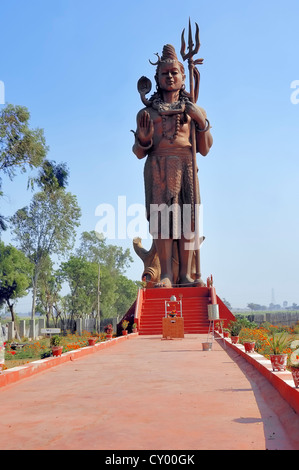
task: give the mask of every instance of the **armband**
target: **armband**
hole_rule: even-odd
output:
[[[139,147],[143,149],[143,150],[147,150],[151,148],[153,144],[153,140],[151,138],[151,141],[149,145],[147,146],[143,146],[140,142],[138,138],[136,140]]]
[[[195,126],[197,131],[200,132],[207,132],[210,128],[210,123],[208,119],[205,119],[206,123],[206,125],[204,129],[200,129],[198,125],[199,124],[195,122]]]

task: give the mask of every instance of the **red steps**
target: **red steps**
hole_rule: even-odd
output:
[[[162,334],[162,319],[165,315],[165,301],[168,301],[172,295],[176,296],[177,300],[182,300],[182,313],[184,320],[184,330],[185,334],[203,334],[208,333],[209,328],[208,311],[208,305],[210,302],[210,289],[206,287],[185,287],[183,288],[159,288],[147,289],[143,291],[142,305],[140,306],[139,327],[138,331],[140,335],[147,335]]]

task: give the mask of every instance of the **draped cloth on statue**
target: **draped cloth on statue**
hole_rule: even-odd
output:
[[[168,209],[171,205],[173,210],[169,211],[170,216],[169,221],[169,232],[170,238],[180,238],[183,224],[184,211],[187,218],[189,230],[185,230],[194,232],[194,200],[193,177],[193,169],[191,149],[188,147],[184,149],[173,148],[170,155],[170,150],[166,148],[165,155],[162,148],[158,152],[153,151],[148,155],[144,169],[145,195],[146,203],[147,219],[151,222],[157,215],[157,206],[166,205]],[[152,235],[156,233],[156,229],[149,228]],[[161,225],[159,222],[158,229],[159,236],[161,234]],[[200,196],[195,203],[200,204]]]

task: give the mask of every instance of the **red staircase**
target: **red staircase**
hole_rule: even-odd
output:
[[[208,304],[211,303],[211,290],[207,287],[185,287],[183,288],[157,288],[140,290],[137,301],[135,317],[138,317],[138,331],[140,335],[151,335],[162,334],[162,319],[165,315],[165,301],[169,301],[173,294],[178,300],[182,300],[182,315],[184,319],[184,334],[203,334],[208,333],[209,329],[208,308]],[[234,319],[234,317],[217,295],[217,302],[219,306],[220,319],[223,319],[225,324],[226,322]]]

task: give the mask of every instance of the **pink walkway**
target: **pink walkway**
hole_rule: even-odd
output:
[[[162,340],[160,336],[138,336],[121,342],[114,346],[60,365],[0,389],[0,449],[66,450],[70,449],[125,450],[275,450],[299,449],[299,417],[260,373],[233,350],[223,348],[222,341],[214,341],[213,351],[202,351],[202,342],[206,340],[206,335],[188,335],[182,340]]]

